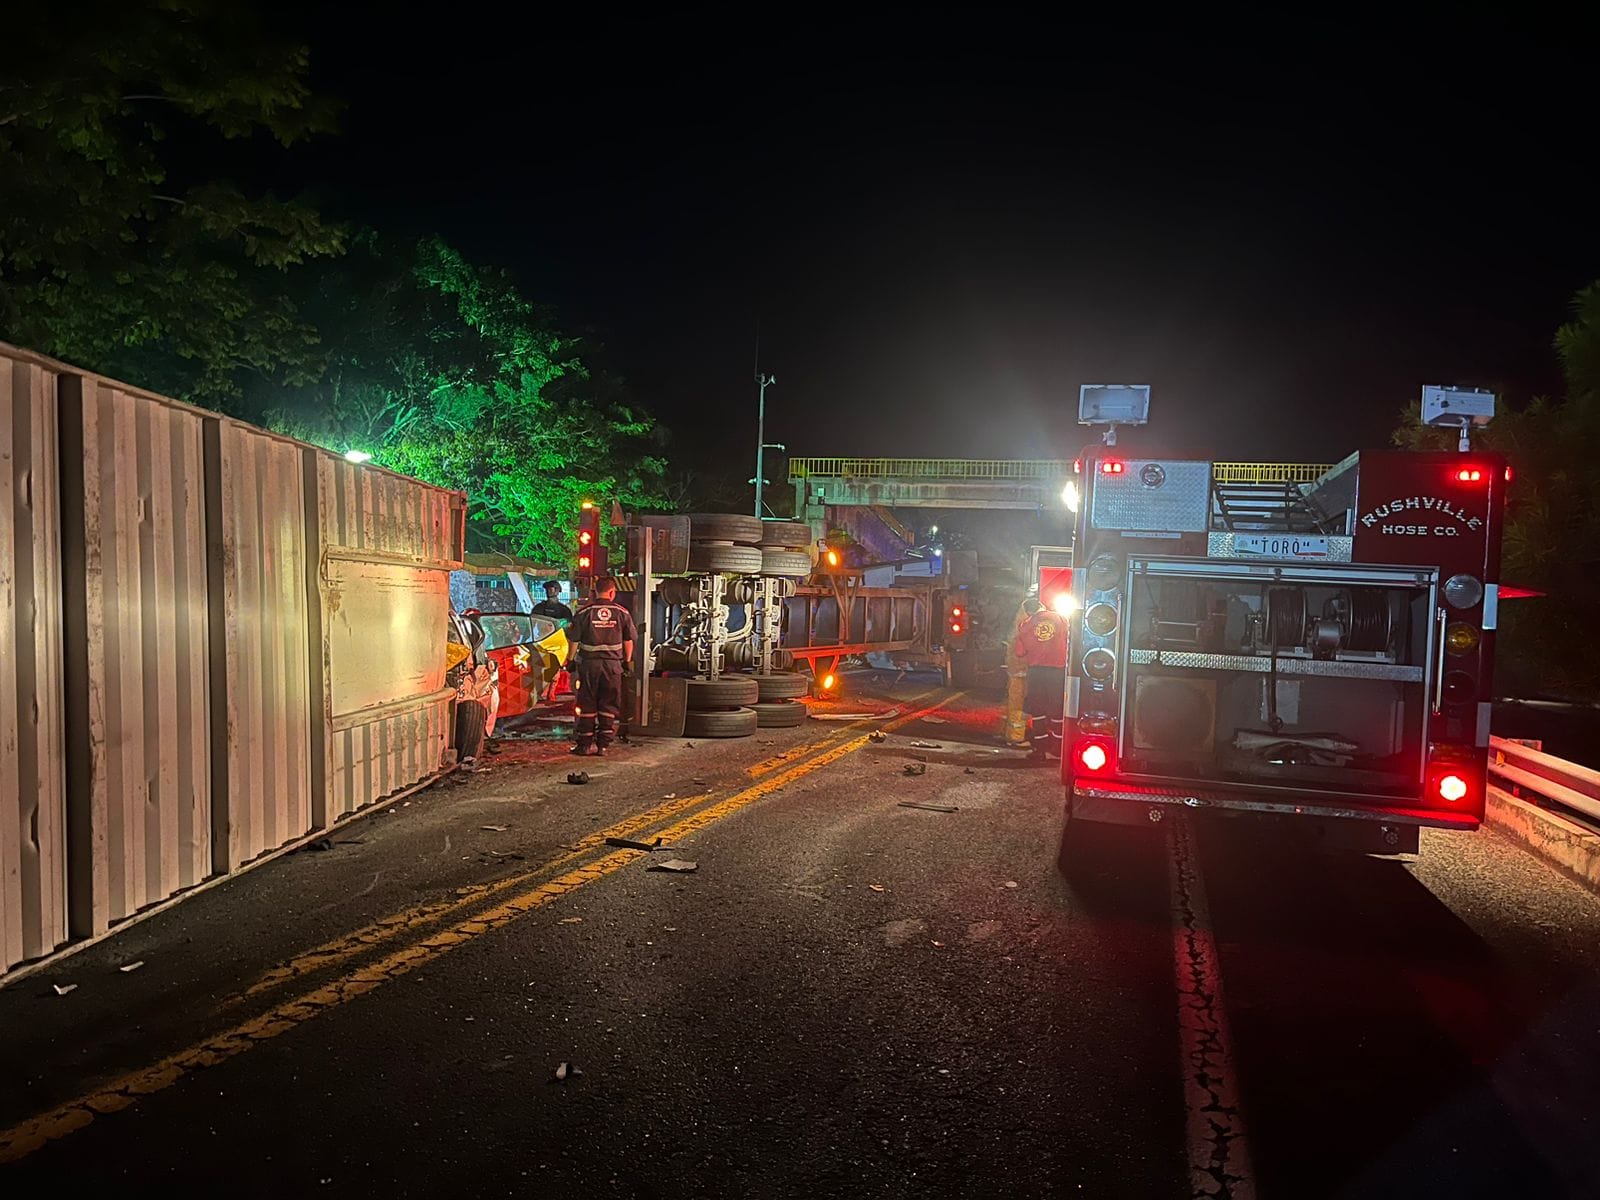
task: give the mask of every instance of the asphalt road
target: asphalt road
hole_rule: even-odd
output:
[[[1600,1196],[1600,903],[1495,833],[1428,836],[1415,863],[1333,856],[1234,826],[1152,827],[1099,838],[1091,868],[1068,877],[1058,865],[1062,825],[1056,773],[994,746],[994,706],[908,680],[889,690],[860,677],[835,711],[898,707],[901,716],[868,724],[818,721],[734,743],[643,742],[595,765],[586,787],[562,782],[574,764],[552,742],[512,741],[488,766],[334,833],[327,848],[287,855],[0,991],[0,1185],[11,1195],[58,1196],[98,1184],[110,1195],[929,1196]],[[675,845],[655,854],[605,844],[606,833]],[[648,870],[670,856],[696,862],[693,874]]]

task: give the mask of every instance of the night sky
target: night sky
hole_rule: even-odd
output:
[[[345,100],[342,135],[273,162],[274,183],[309,187],[331,214],[409,232],[437,231],[478,259],[511,267],[528,294],[605,340],[612,364],[675,433],[675,458],[743,471],[754,441],[753,348],[759,320],[763,367],[779,377],[769,396],[769,437],[800,454],[1068,457],[1087,439],[1073,421],[1080,382],[1151,382],[1154,441],[1226,457],[1330,458],[1381,441],[1424,381],[1484,385],[1519,396],[1560,386],[1549,340],[1575,289],[1600,276],[1600,202],[1587,178],[1599,134],[1592,82],[1594,31],[1569,24],[1539,39],[1511,26],[1162,26],[1153,10],[1123,29],[952,9],[950,17],[882,18],[801,9],[739,29],[728,15],[478,17],[478,6],[446,7],[424,22],[328,8],[288,15],[312,47],[317,88]]]

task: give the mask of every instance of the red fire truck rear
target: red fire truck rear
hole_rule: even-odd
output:
[[[1150,823],[1178,809],[1314,823],[1327,843],[1373,853],[1415,853],[1421,826],[1471,830],[1482,821],[1504,504],[1510,474],[1503,459],[1490,453],[1363,451],[1329,468],[1220,462],[1119,451],[1115,444],[1095,446],[1079,462],[1063,770],[1069,816],[1068,845],[1077,822]],[[1459,409],[1493,407],[1486,393],[1455,393]]]

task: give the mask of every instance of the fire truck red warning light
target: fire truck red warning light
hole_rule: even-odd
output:
[[[1120,474],[1124,473],[1125,466],[1122,462],[1114,460],[1103,460],[1100,465],[1101,472],[1105,474]]]
[[[1468,784],[1460,775],[1452,773],[1443,775],[1438,779],[1436,787],[1440,797],[1447,802],[1457,802],[1466,796],[1468,791]]]
[[[1478,468],[1461,468],[1456,471],[1455,476],[1456,480],[1460,482],[1478,482],[1482,480],[1483,476],[1482,470]]]

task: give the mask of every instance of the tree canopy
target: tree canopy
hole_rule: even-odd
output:
[[[1512,601],[1502,606],[1498,666],[1503,682],[1524,691],[1549,691],[1591,698],[1600,697],[1600,644],[1593,635],[1600,626],[1600,598],[1592,584],[1600,563],[1600,282],[1581,291],[1574,301],[1572,320],[1560,327],[1554,342],[1566,382],[1564,398],[1536,397],[1522,404],[1503,403],[1495,420],[1475,438],[1476,444],[1505,454],[1513,469],[1503,550],[1501,580],[1547,592],[1546,598]],[[1425,428],[1408,412],[1394,439],[1402,446],[1454,447],[1456,433]]]
[[[568,534],[582,499],[664,507],[661,432],[600,363],[600,346],[560,330],[552,313],[521,296],[506,272],[468,262],[439,238],[399,240],[366,231],[353,236],[302,200],[247,194],[220,176],[218,149],[249,138],[286,147],[331,127],[330,107],[309,91],[307,48],[273,35],[248,7],[217,0],[91,0],[90,4],[39,6],[11,26],[0,101],[0,337],[186,401],[237,413],[338,449],[364,448],[382,465],[469,494],[469,545],[564,562],[569,558]]]
[[[328,124],[328,110],[308,92],[306,48],[271,36],[245,7],[212,0],[103,0],[94,4],[38,5],[9,23],[5,73],[0,83],[0,336],[195,402],[223,408],[236,402],[250,379],[309,380],[322,369],[317,332],[298,312],[290,296],[289,268],[341,251],[343,234],[303,202],[246,194],[212,177],[204,165],[219,139],[269,137],[286,146]]]
[[[475,545],[562,564],[571,558],[570,529],[582,500],[619,500],[626,506],[666,507],[661,436],[651,416],[629,401],[618,379],[594,365],[600,348],[558,331],[550,312],[522,297],[506,272],[477,266],[436,237],[406,244],[365,233],[344,260],[322,273],[316,295],[304,307],[327,332],[328,370],[316,384],[301,389],[271,416],[279,429],[335,449],[367,451],[381,465],[469,495],[469,532]]]

